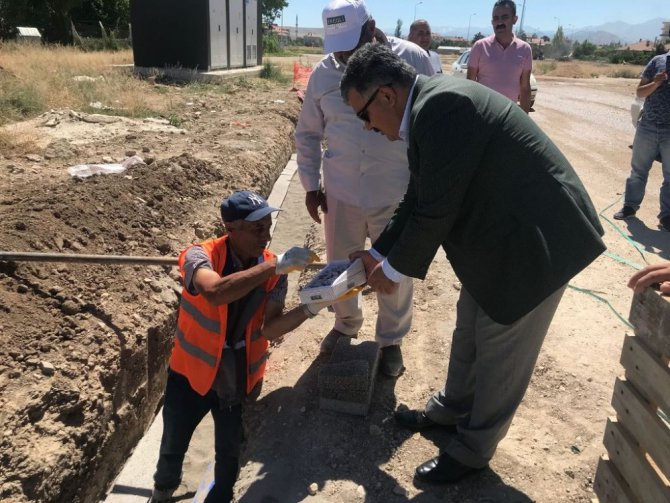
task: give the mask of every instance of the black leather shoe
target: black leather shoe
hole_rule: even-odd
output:
[[[664,230],[662,231],[670,232],[670,216],[665,216],[659,219],[659,229]]]
[[[379,364],[379,371],[385,375],[392,377],[398,377],[404,370],[403,360],[401,350],[399,345],[393,345],[381,348],[381,352]]]
[[[480,471],[484,468],[476,468],[465,465],[456,460],[445,453],[437,457],[432,459],[422,464],[416,469],[415,476],[419,481],[435,484],[447,484],[457,482],[468,476]]]
[[[402,427],[414,431],[421,431],[429,428],[441,426],[439,424],[434,422],[426,416],[423,410],[400,410],[394,412],[394,418],[397,424]]]
[[[613,215],[613,218],[617,220],[624,220],[633,216],[635,216],[636,212],[636,210],[630,206],[626,206],[624,205],[622,209],[617,212]]]

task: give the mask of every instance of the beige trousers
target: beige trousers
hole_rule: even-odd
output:
[[[396,206],[368,209],[352,206],[327,196],[328,211],[323,217],[328,262],[347,259],[350,253],[365,249],[366,237],[374,241],[378,237],[392,216]],[[378,309],[375,338],[381,347],[400,344],[403,337],[410,330],[412,318],[413,278],[407,278],[400,283],[396,293],[389,295],[377,295]],[[360,329],[363,323],[362,300],[360,294],[349,300],[337,303],[333,306],[336,316],[334,328],[347,335],[355,335]]]

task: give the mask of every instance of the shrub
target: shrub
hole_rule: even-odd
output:
[[[261,70],[260,74],[260,78],[272,80],[282,83],[289,83],[289,77],[282,73],[281,69],[276,65],[266,62]]]
[[[278,37],[274,35],[263,35],[262,41],[263,47],[263,54],[281,54],[282,50],[280,42]]]

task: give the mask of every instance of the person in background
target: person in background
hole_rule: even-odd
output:
[[[630,279],[628,283],[628,287],[632,288],[636,293],[640,293],[646,288],[651,286],[658,285],[659,290],[666,295],[670,295],[670,262],[664,262],[650,265],[641,270],[637,271]]]
[[[332,0],[322,11],[324,30],[324,56],[311,73],[295,134],[299,177],[306,193],[305,202],[308,211],[314,222],[321,223],[320,209],[323,213],[326,248],[328,261],[347,259],[350,253],[363,247],[367,237],[375,239],[387,223],[405,190],[409,177],[406,149],[400,144],[391,145],[378,135],[363,129],[355,114],[344,102],[339,92],[339,84],[350,57],[359,47],[369,42],[384,45],[421,73],[432,76],[433,70],[426,52],[416,45],[394,37],[386,37],[379,31],[363,0]],[[378,296],[378,312],[375,336],[381,347],[380,373],[397,377],[404,369],[400,347],[402,339],[411,330],[413,282],[408,277],[392,296]],[[321,352],[331,353],[339,337],[355,337],[363,323],[361,299],[359,295],[334,305],[336,318],[334,326],[322,341]],[[322,154],[322,143],[325,139],[326,149]]]
[[[502,94],[521,106],[527,114],[530,110],[531,95],[530,78],[532,70],[532,51],[530,45],[514,35],[513,30],[514,25],[517,21],[515,1],[510,0],[499,0],[494,3],[491,22],[494,30],[494,35],[478,40],[472,47],[468,64],[467,79],[476,81]]]
[[[644,198],[649,172],[655,159],[660,158],[662,166],[663,180],[660,190],[659,228],[670,233],[670,83],[669,79],[670,51],[666,54],[655,56],[644,69],[636,91],[637,96],[645,99],[642,115],[637,126],[633,145],[630,174],[626,182],[623,208],[612,216],[619,221],[635,216]]]
[[[411,178],[406,192],[393,217],[369,250],[352,254],[352,258],[361,258],[366,267],[368,285],[380,295],[395,291],[399,280],[408,277],[424,279],[436,253],[441,246],[462,285],[456,311],[456,320],[445,387],[430,398],[423,410],[399,410],[394,414],[398,425],[413,430],[442,426],[452,433],[438,455],[416,468],[416,479],[437,484],[453,483],[486,467],[507,432],[530,381],[539,352],[568,281],[604,252],[603,230],[589,196],[567,159],[544,133],[518,106],[494,91],[467,80],[421,76],[385,47],[368,44],[352,55],[340,85],[341,93],[368,130],[376,130],[407,147]]]
[[[413,22],[410,26],[408,40],[418,45],[427,52],[431,61],[435,74],[443,74],[440,57],[438,53],[430,49],[432,41],[432,33],[428,21],[421,19]]]
[[[295,247],[278,257],[265,248],[270,238],[271,214],[279,210],[268,205],[264,198],[252,191],[238,191],[224,200],[220,209],[227,234],[186,248],[180,255],[178,263],[183,285],[173,350],[170,358],[163,410],[164,426],[151,503],[168,502],[180,483],[183,460],[194,430],[208,412],[213,415],[215,432],[214,446],[215,452],[214,484],[205,501],[209,503],[222,503],[231,501],[239,469],[239,456],[243,438],[243,411],[245,402],[258,396],[265,371],[269,342],[292,330],[317,313],[325,304],[302,305],[283,313],[287,288],[286,272],[301,269],[318,257],[308,249]]]

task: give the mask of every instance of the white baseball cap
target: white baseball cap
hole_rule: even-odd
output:
[[[324,40],[324,53],[349,51],[355,48],[359,41],[363,25],[367,22],[370,17],[366,6],[364,0],[331,0],[322,12],[322,17],[325,35]]]

